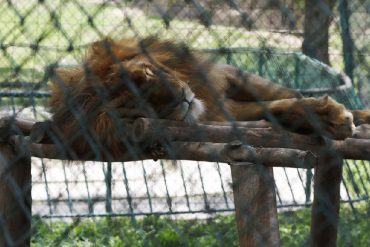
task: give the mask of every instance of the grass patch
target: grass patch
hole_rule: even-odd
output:
[[[234,214],[224,216],[216,216],[207,220],[173,220],[166,217],[150,216],[138,219],[133,223],[129,217],[118,218],[88,219],[68,223],[58,220],[48,221],[34,218],[32,246],[54,246],[58,245],[65,246],[128,246],[132,247],[141,246],[161,246],[165,247],[196,246],[213,246],[218,247],[231,246],[238,246],[238,237],[235,222]],[[338,246],[370,246],[370,241],[369,204],[357,204],[356,211],[352,211],[349,207],[342,206],[338,238]],[[306,209],[279,213],[279,217],[281,240],[283,246],[307,246],[309,234],[310,210]]]

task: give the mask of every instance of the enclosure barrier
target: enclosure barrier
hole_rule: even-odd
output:
[[[369,125],[359,126],[352,138],[341,141],[335,141],[319,136],[306,136],[288,132],[265,121],[224,123],[210,122],[189,125],[182,122],[139,118],[132,122],[123,120],[122,124],[126,129],[127,137],[136,144],[135,151],[138,155],[134,156],[127,154],[108,161],[128,161],[150,159],[169,159],[225,162],[230,164],[232,176],[237,228],[239,234],[240,246],[280,246],[279,232],[273,175],[273,167],[315,168],[314,181],[314,199],[312,207],[310,245],[315,246],[336,246],[340,199],[339,190],[342,173],[342,159],[370,159],[370,140],[368,135]],[[0,246],[29,246],[31,233],[31,156],[54,159],[85,160],[90,158],[74,156],[51,143],[56,134],[53,130],[53,122],[37,122],[16,118],[5,117],[0,120],[0,208],[1,216],[0,221],[1,231]],[[145,151],[138,147],[148,147]]]

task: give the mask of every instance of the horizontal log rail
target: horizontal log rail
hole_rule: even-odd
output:
[[[320,136],[308,135],[302,135],[282,130],[282,128],[274,129],[272,124],[268,125],[264,122],[253,122],[249,123],[249,127],[245,127],[238,122],[218,125],[212,125],[200,124],[175,126],[172,120],[168,122],[164,120],[157,121],[153,119],[139,118],[133,123],[132,139],[137,142],[156,140],[165,137],[172,141],[195,142],[229,143],[235,140],[239,140],[249,145],[257,147],[276,148],[286,148],[310,151],[318,155],[327,153],[328,151],[335,152],[340,155],[345,159],[366,160],[370,159],[370,139],[347,138],[343,141],[334,141]],[[360,132],[354,132],[358,136]]]
[[[187,142],[174,142],[168,147],[170,151],[162,150],[157,154],[141,153],[136,159],[130,158],[127,154],[121,157],[117,157],[109,161],[114,162],[145,160],[150,159],[169,159],[216,162],[232,163],[242,165],[262,164],[269,167],[313,168],[317,163],[317,158],[312,152],[293,149],[281,148],[256,148],[243,144],[237,140],[228,144],[224,143],[209,143]],[[34,143],[27,137],[17,136],[15,135],[10,137],[10,141],[17,152],[21,152],[25,150],[29,151],[31,156],[42,158],[55,159],[68,159],[64,154],[60,152],[55,145],[49,144],[42,144]],[[91,159],[95,161],[106,161],[99,159]]]
[[[130,139],[133,144],[133,150],[138,152],[135,158],[127,153],[123,153],[122,157],[115,157],[112,161],[130,161],[150,159],[180,159],[204,161],[234,162],[238,161],[254,163],[258,160],[267,165],[283,166],[294,167],[311,168],[314,164],[311,157],[307,152],[312,153],[316,156],[320,156],[329,152],[333,152],[345,159],[370,160],[370,139],[365,139],[370,129],[368,125],[358,126],[353,138],[348,138],[342,141],[336,141],[313,135],[302,135],[286,131],[266,121],[244,122],[209,122],[194,124],[189,124],[179,121],[138,118],[131,124],[126,121],[121,121],[130,136],[123,137]],[[0,141],[9,138],[18,150],[22,145],[26,145],[32,156],[43,158],[85,160],[84,157],[69,157],[60,149],[68,149],[68,147],[59,147],[53,144],[49,135],[55,131],[52,122],[48,121],[35,123],[28,120],[7,118],[0,120]],[[244,157],[235,157],[225,154],[231,143],[237,139],[240,143],[237,153]],[[164,138],[167,145],[157,145],[148,152],[144,152],[139,147],[146,146],[156,143],[163,143]],[[285,162],[272,162],[272,157],[276,160],[281,160]],[[291,157],[291,162],[287,162],[287,157]],[[99,160],[93,157],[86,160]],[[23,141],[22,134],[26,136]],[[23,144],[19,145],[22,139]],[[267,160],[270,155],[271,160]]]

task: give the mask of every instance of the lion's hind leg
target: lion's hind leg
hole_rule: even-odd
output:
[[[225,93],[227,98],[232,99],[236,101],[248,102],[261,101],[271,101],[283,99],[300,98],[304,98],[301,94],[295,90],[282,86],[271,81],[261,77],[255,74],[252,74],[228,65],[219,65],[219,69],[224,72],[228,87]]]

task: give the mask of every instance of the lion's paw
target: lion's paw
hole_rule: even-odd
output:
[[[355,126],[353,122],[353,117],[352,113],[348,110],[341,104],[337,102],[329,96],[324,96],[318,99],[309,98],[302,99],[303,105],[311,108],[313,115],[306,118],[310,118],[310,121],[316,130],[318,130],[323,134],[333,139],[340,140],[346,139],[347,137],[351,137],[355,129]]]

